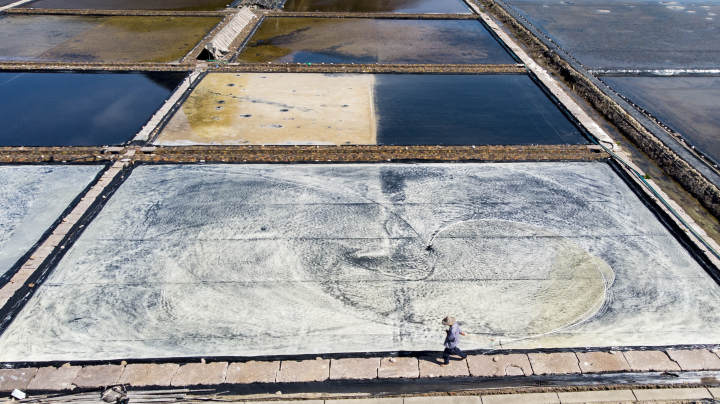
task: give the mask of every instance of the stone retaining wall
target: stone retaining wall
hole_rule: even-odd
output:
[[[609,157],[605,152],[594,146],[578,145],[526,145],[522,146],[199,146],[163,147],[0,147],[0,163],[96,162],[116,160],[129,151],[134,150],[131,160],[138,162],[173,163],[214,162],[234,163],[251,162],[258,163],[323,162],[381,162],[403,160],[434,161],[483,161],[492,162],[515,161],[587,161],[602,160]]]

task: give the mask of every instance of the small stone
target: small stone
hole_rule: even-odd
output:
[[[227,362],[202,363],[191,363],[181,366],[173,378],[171,384],[173,386],[217,385],[224,383],[228,364]]]
[[[581,373],[577,356],[571,352],[557,352],[555,353],[530,353],[528,356],[530,362],[533,370],[536,375],[555,374],[564,374]]]
[[[228,367],[226,379],[226,383],[239,384],[262,383],[274,383],[276,380],[276,375],[280,368],[280,361],[250,361],[248,362],[242,362],[231,363]]]
[[[11,396],[16,399],[18,400],[22,400],[26,398],[27,396],[27,394],[21,390],[15,389],[11,392]]]
[[[528,376],[532,374],[532,370],[527,355],[521,354],[508,354],[506,355],[469,355],[467,359],[470,373],[471,376],[480,377],[524,376]]]
[[[419,364],[417,358],[382,358],[378,372],[378,378],[419,378]]]

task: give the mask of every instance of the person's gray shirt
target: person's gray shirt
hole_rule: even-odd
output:
[[[461,331],[460,327],[459,327],[458,323],[454,323],[447,332],[447,335],[444,344],[446,348],[451,349],[456,348],[458,344]]]

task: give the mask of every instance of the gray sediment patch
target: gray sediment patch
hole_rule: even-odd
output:
[[[560,0],[506,0],[510,5],[527,17],[564,49],[586,66],[597,68],[655,69],[666,68],[717,68],[720,64],[720,32],[716,15],[720,10],[720,5],[714,1],[686,2],[649,2],[633,0],[622,3],[594,0],[572,3]]]

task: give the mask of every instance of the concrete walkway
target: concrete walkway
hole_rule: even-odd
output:
[[[696,402],[700,400],[714,400],[720,398],[720,388],[669,388],[667,389],[643,389],[609,390],[577,392],[560,392],[513,394],[500,394],[469,396],[447,396],[379,398],[344,400],[306,400],[295,403],[302,404],[499,404],[522,403],[526,404],[545,403],[597,403],[640,402]],[[254,401],[245,404],[287,404],[292,402],[286,401]]]
[[[441,366],[436,358],[422,358],[407,357],[323,359],[292,361],[204,362],[180,364],[174,363],[144,363],[77,366],[72,365],[0,369],[0,393],[19,389],[25,391],[71,391],[77,389],[94,389],[117,384],[125,384],[133,388],[150,387],[215,386],[224,385],[246,385],[254,383],[301,383],[333,381],[399,379],[413,380],[443,377],[485,380],[509,376],[526,376],[570,375],[613,373],[666,372],[676,373],[686,371],[720,370],[720,359],[717,353],[706,349],[691,350],[668,350],[536,353],[523,354],[471,355],[466,359],[453,361],[447,366]]]
[[[680,403],[717,402],[720,397],[720,389],[715,388],[693,387],[695,388],[629,389],[582,391],[566,391],[531,393],[507,393],[488,391],[473,395],[451,395],[359,398],[323,399],[307,398],[265,401],[247,401],[246,397],[177,389],[161,391],[130,391],[127,395],[131,403],[186,402],[217,401],[250,404],[494,404],[517,403],[533,404],[544,403],[562,404],[567,403]],[[99,401],[99,392],[90,392],[61,395],[31,395],[19,403],[56,402],[82,403]],[[9,398],[0,398],[0,403],[11,402]]]

